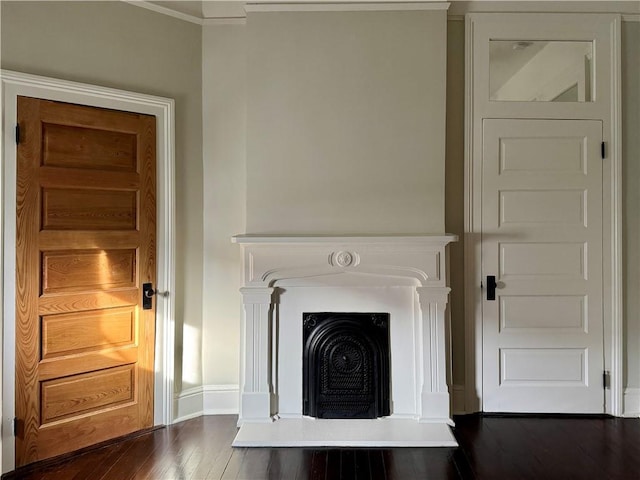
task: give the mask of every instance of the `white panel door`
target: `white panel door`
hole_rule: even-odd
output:
[[[483,123],[482,221],[483,335],[483,410],[487,412],[584,413],[604,413],[603,360],[602,245],[602,163],[600,149],[602,138],[602,122],[587,120],[538,120],[486,119]],[[489,276],[496,277],[495,300],[488,299],[491,282]]]

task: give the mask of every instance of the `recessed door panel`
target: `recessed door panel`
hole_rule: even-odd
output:
[[[50,123],[42,123],[43,148],[42,165],[70,168],[129,171],[134,172],[137,168],[137,139],[135,133],[113,131],[109,129],[87,128],[78,126]]]
[[[534,332],[540,332],[544,329],[548,329],[550,333],[565,333],[569,332],[578,333],[587,331],[586,305],[587,297],[580,295],[514,295],[506,296],[502,295],[500,299],[500,332],[506,332],[510,331],[521,332],[528,329]]]
[[[132,364],[101,371],[78,375],[42,382],[42,425],[83,414],[92,413],[108,407],[114,407],[126,402],[130,402],[134,399],[135,391],[135,368]]]
[[[47,359],[67,355],[75,355],[103,350],[109,348],[120,347],[134,344],[136,328],[135,321],[135,309],[132,307],[120,308],[55,315],[47,315],[42,317],[42,358]]]
[[[135,230],[137,218],[137,195],[135,191],[120,191],[93,189],[77,189],[44,188],[42,194],[43,199],[42,226],[43,230]]]

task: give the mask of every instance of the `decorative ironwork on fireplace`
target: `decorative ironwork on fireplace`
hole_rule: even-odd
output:
[[[389,313],[354,313],[320,312],[322,313],[303,313],[303,414],[319,418],[375,418],[390,415],[390,378]]]

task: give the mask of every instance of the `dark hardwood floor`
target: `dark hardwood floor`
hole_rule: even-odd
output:
[[[23,471],[2,477],[28,480],[227,479],[274,479],[293,480],[428,479],[502,479],[569,480],[640,479],[640,419],[552,417],[486,417],[471,415],[456,417],[455,434],[460,444],[459,448],[340,449],[248,448],[233,449],[230,445],[236,431],[236,416],[207,416],[187,421],[114,444],[29,472]]]

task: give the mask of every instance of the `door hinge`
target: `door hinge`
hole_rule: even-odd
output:
[[[21,124],[17,123],[15,129],[15,137],[16,145],[19,145],[20,143],[20,125]]]
[[[606,144],[603,140],[603,142],[601,142],[601,158],[604,159],[606,158]]]
[[[603,388],[606,389],[610,388],[610,372],[608,371],[604,371],[603,374]]]
[[[12,428],[13,436],[16,437],[18,436],[18,418],[16,417],[14,417],[12,421]]]

